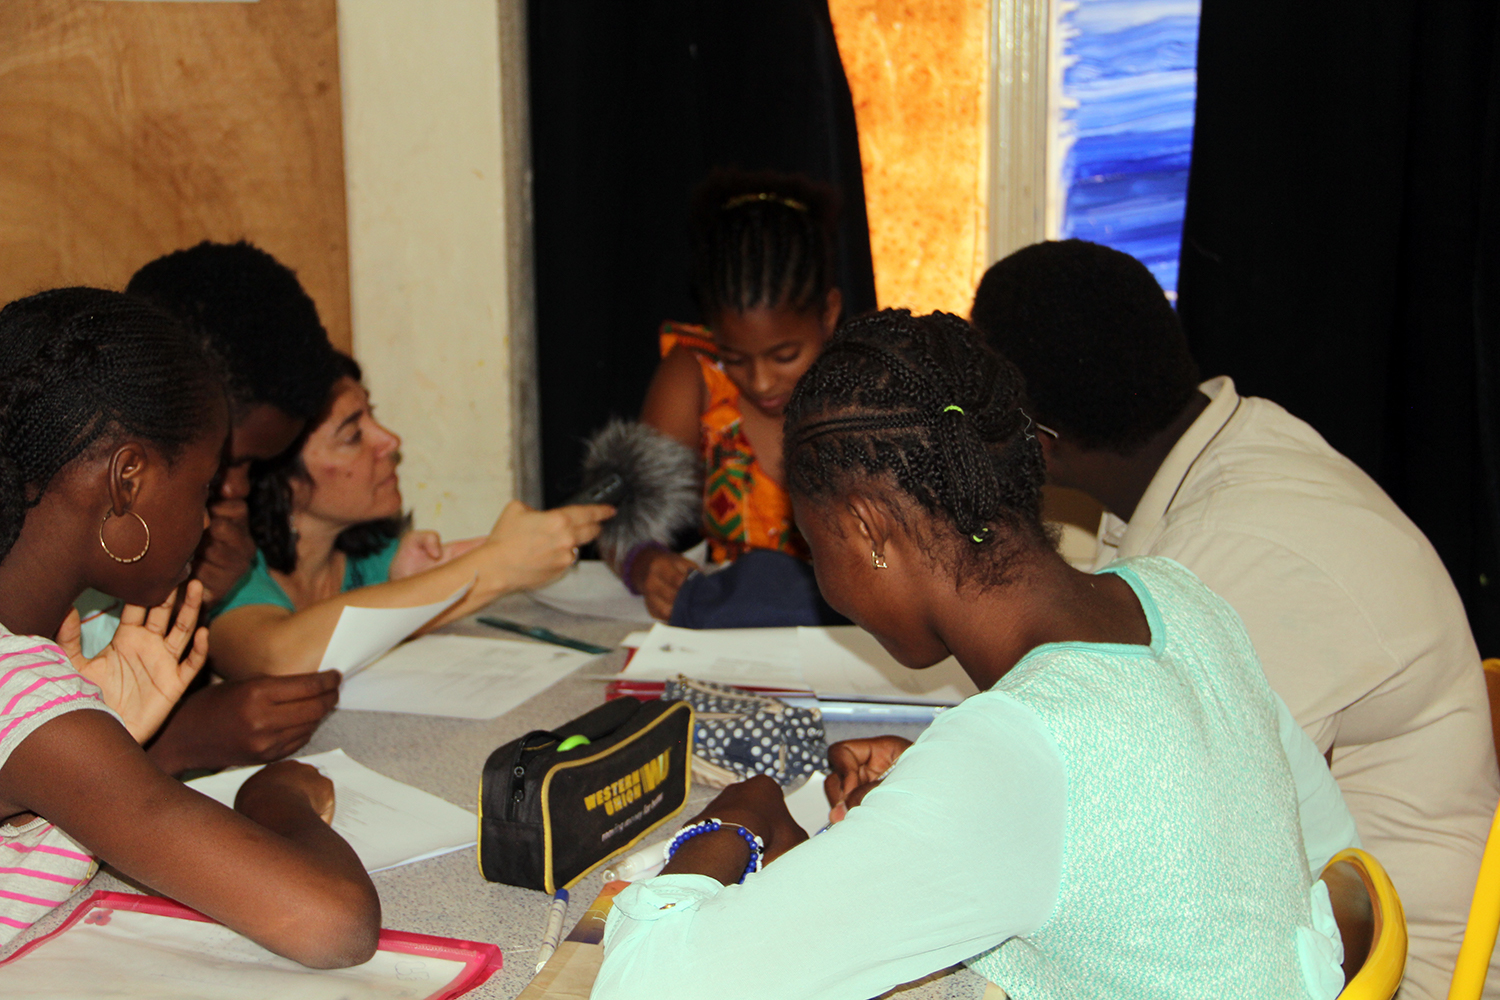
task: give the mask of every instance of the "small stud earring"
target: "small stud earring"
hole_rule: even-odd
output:
[[[888,565],[885,558],[872,550],[871,556],[872,562],[872,566],[877,569],[885,569]]]

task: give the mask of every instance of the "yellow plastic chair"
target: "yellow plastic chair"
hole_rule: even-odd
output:
[[[1347,849],[1334,856],[1320,876],[1328,887],[1345,952],[1344,966],[1345,984],[1338,1000],[1391,1000],[1402,983],[1407,951],[1407,932],[1403,908],[1394,886],[1384,869],[1374,857],[1361,849]]]
[[[1493,821],[1482,860],[1465,932],[1448,995],[1449,1000],[1478,1000],[1483,990],[1500,924],[1500,847],[1500,810]],[[1500,658],[1483,661],[1491,711],[1497,754],[1500,754]]]

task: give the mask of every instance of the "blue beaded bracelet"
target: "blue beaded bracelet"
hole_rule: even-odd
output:
[[[684,827],[665,846],[663,852],[664,860],[668,863],[683,844],[697,836],[717,831],[723,828],[732,828],[746,842],[750,849],[750,856],[748,865],[736,884],[743,884],[747,875],[756,872],[760,869],[764,852],[764,844],[761,838],[739,824],[725,823],[715,818],[708,818]]]

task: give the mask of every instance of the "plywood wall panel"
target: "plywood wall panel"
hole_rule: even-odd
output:
[[[987,239],[989,177],[986,157],[991,0],[830,0],[829,8],[856,112],[878,304],[882,307],[907,307],[921,313],[940,308],[966,316],[978,281],[989,261]]]
[[[5,0],[0,5],[0,302],[64,283],[121,288],[137,267],[156,256],[200,241],[250,239],[292,267],[315,300],[333,341],[347,349],[350,339],[348,258],[335,0],[265,0],[255,3],[103,2],[99,0]]]

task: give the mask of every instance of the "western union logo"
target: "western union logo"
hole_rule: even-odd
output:
[[[669,774],[670,749],[627,775],[602,789],[585,797],[586,810],[590,811],[602,806],[610,817],[664,782]]]

